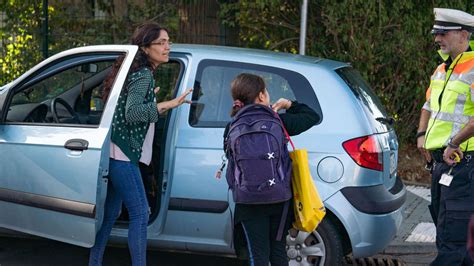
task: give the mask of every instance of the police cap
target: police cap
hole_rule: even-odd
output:
[[[465,30],[469,32],[474,32],[474,16],[468,13],[459,10],[442,8],[434,8],[435,21],[431,33],[434,34],[444,34],[451,30]]]

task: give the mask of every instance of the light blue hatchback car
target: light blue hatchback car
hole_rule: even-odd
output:
[[[291,230],[287,236],[289,264],[316,265],[333,265],[341,262],[344,255],[351,253],[355,257],[364,257],[376,254],[385,248],[395,235],[402,221],[402,210],[406,195],[405,187],[397,175],[398,142],[390,120],[378,99],[356,71],[348,64],[319,58],[247,49],[194,45],[174,45],[169,63],[160,66],[156,74],[157,85],[161,87],[158,100],[169,99],[193,86],[192,104],[169,111],[156,125],[152,164],[141,168],[151,212],[148,230],[149,247],[154,248],[226,255],[233,255],[232,215],[234,207],[225,179],[217,180],[214,175],[221,163],[224,126],[230,121],[229,112],[231,107],[230,82],[241,72],[254,73],[264,77],[273,100],[283,97],[305,103],[317,111],[322,118],[320,123],[293,139],[297,147],[308,149],[311,173],[327,208],[327,215],[315,232],[308,233]],[[124,45],[105,45],[72,49],[48,58],[14,81],[0,88],[0,227],[12,230],[88,247],[94,244],[95,235],[101,226],[107,183],[111,121],[115,107],[137,47]],[[116,58],[121,55],[125,57],[108,100],[104,102],[101,96],[103,82]],[[117,244],[126,244],[129,217],[124,209],[112,233],[112,241]]]

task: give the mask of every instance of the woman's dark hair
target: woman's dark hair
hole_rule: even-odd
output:
[[[136,28],[130,40],[130,44],[139,46],[137,53],[133,61],[129,72],[133,73],[134,72],[144,67],[150,68],[153,71],[153,67],[148,56],[143,50],[143,48],[150,47],[153,41],[159,38],[161,31],[165,31],[168,32],[168,30],[153,22],[146,22]],[[108,97],[116,76],[120,68],[125,57],[124,55],[118,57],[114,63],[110,72],[106,78],[104,82],[104,89],[102,95],[104,103]]]
[[[232,117],[243,107],[238,104],[235,104],[235,101],[240,101],[244,106],[250,104],[254,103],[256,98],[258,97],[260,92],[265,92],[265,81],[259,76],[253,74],[247,73],[241,73],[232,81],[231,86],[231,93],[234,103],[230,113]]]

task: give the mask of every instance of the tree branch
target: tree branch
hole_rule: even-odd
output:
[[[270,46],[269,48],[272,50],[284,43],[287,42],[294,40],[298,40],[300,38],[298,37],[290,37],[292,38],[287,38],[280,41]]]

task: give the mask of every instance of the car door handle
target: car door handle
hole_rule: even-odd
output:
[[[64,145],[65,148],[70,150],[77,151],[83,151],[88,149],[88,144],[90,143],[86,140],[82,139],[71,139],[67,141],[66,142]]]

